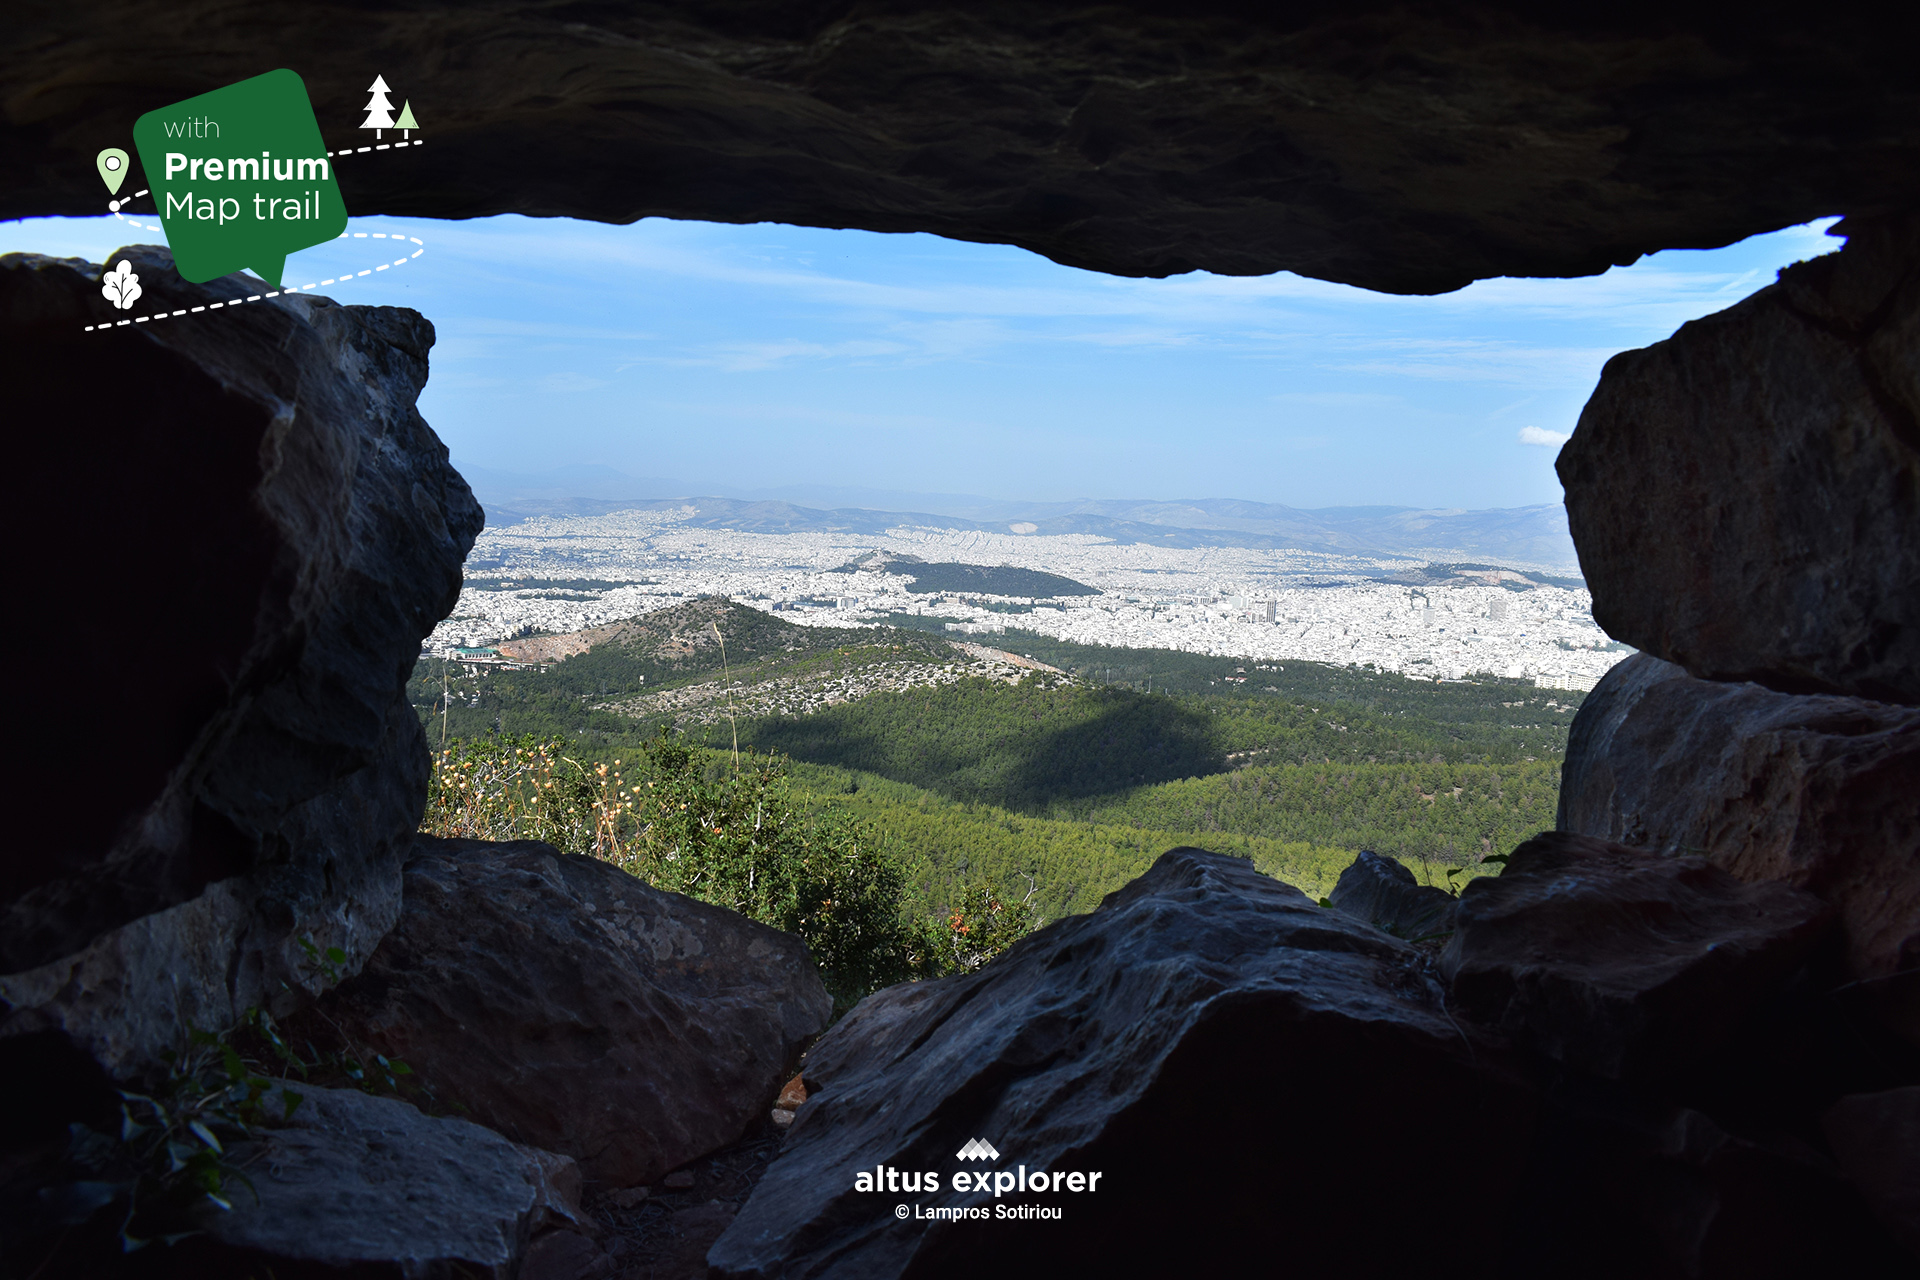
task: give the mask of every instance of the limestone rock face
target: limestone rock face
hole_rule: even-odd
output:
[[[331,992],[321,1009],[349,1035],[407,1063],[479,1121],[523,1143],[572,1155],[603,1188],[650,1183],[685,1162],[726,1145],[764,1118],[806,1043],[826,1026],[832,1004],[801,940],[721,908],[653,888],[608,864],[532,842],[496,843],[421,838],[406,868],[402,918],[359,975]]]
[[[261,1259],[256,1275],[298,1264],[364,1268],[412,1277],[473,1276],[511,1280],[536,1231],[578,1223],[579,1171],[569,1159],[522,1147],[463,1119],[427,1117],[405,1102],[350,1091],[313,1088],[295,1083],[288,1086],[303,1098],[285,1127],[260,1130],[256,1138],[233,1148],[232,1159],[246,1168],[251,1186],[235,1185],[232,1212],[204,1210],[200,1226],[219,1244]],[[225,1268],[207,1259],[198,1274],[221,1274]]]
[[[1561,830],[1667,853],[1696,853],[1745,881],[1779,881],[1820,897],[1837,908],[1849,966],[1857,977],[1873,977],[1920,965],[1920,874],[1916,873],[1916,832],[1920,832],[1920,710],[1855,698],[1780,694],[1754,684],[1699,681],[1672,664],[1639,654],[1614,668],[1584,701],[1571,730],[1557,824]]]
[[[1907,704],[1920,703],[1920,490],[1920,215],[1845,220],[1846,249],[1784,270],[1778,282],[1723,312],[1689,323],[1664,342],[1612,358],[1558,461],[1573,536],[1593,598],[1594,618],[1611,636],[1708,679],[1757,682],[1782,691],[1838,693]]]
[[[1455,898],[1440,889],[1417,884],[1411,872],[1395,859],[1364,850],[1341,875],[1328,899],[1334,908],[1399,937],[1410,940],[1448,932],[1452,928]]]
[[[1460,1002],[1479,1018],[1567,1064],[1604,1077],[1660,1077],[1691,1064],[1804,962],[1830,920],[1830,911],[1816,899],[1775,882],[1745,884],[1698,857],[1664,855],[1552,831],[1519,845],[1501,876],[1476,879],[1463,890],[1455,916],[1455,932],[1439,963]]]
[[[0,885],[0,1035],[60,1027],[114,1071],[136,1069],[176,1042],[185,1025],[224,1027],[249,1005],[271,1006],[326,983],[299,944],[341,948],[353,970],[397,918],[401,860],[425,798],[427,751],[403,689],[422,638],[458,598],[461,563],[481,524],[481,512],[414,404],[426,378],[432,326],[411,310],[338,306],[320,297],[252,295],[236,275],[201,286],[180,282],[164,249],[134,248],[111,256],[132,263],[146,290],[139,309],[170,313],[148,323],[87,332],[109,309],[94,264],[16,254],[0,259],[0,346],[12,417],[44,428],[19,435],[26,520],[54,531],[38,551],[47,612],[66,619],[62,659],[81,679],[20,681],[20,719],[39,735],[22,760],[17,843],[35,854],[8,858]]]
[[[301,67],[330,148],[374,143],[360,125],[374,48],[385,80],[414,104],[426,146],[341,158],[337,176],[353,212],[464,218],[506,212],[623,222],[653,216],[926,232],[1020,246],[1072,265],[1129,275],[1292,272],[1397,292],[1440,292],[1486,276],[1587,275],[1661,247],[1716,245],[1834,213],[1913,205],[1920,198],[1919,101],[1907,64],[1912,39],[1884,17],[1766,6],[1729,23],[1710,5],[1551,11],[1506,0],[1463,7],[1363,3],[1225,4],[739,0],[663,0],[639,7],[502,0],[384,9],[339,1],[292,7],[265,23],[244,9],[189,1],[165,7],[121,1],[82,7],[33,6],[11,24],[0,67],[8,165],[0,217],[101,213],[106,200],[85,158],[142,113],[275,66]]]
[[[867,998],[807,1054],[804,1101],[779,1157],[707,1259],[722,1277],[989,1275],[1016,1248],[1022,1274],[1234,1275],[1285,1240],[1292,1274],[1360,1276],[1455,1273],[1495,1254],[1496,1215],[1480,1216],[1443,1235],[1376,1230],[1378,1173],[1417,1151],[1443,1154],[1453,1174],[1500,1203],[1524,1160],[1532,1092],[1503,1071],[1500,1047],[1451,1019],[1418,951],[1257,872],[1245,860],[1178,848],[1090,914],[1053,923],[970,975],[893,987]],[[898,1220],[898,1206],[984,1208],[987,1221]],[[995,1205],[1062,1208],[1061,1221],[994,1221]],[[885,1170],[939,1176],[938,1191],[888,1189]],[[1101,1174],[1090,1190],[1053,1189],[1051,1174]],[[958,1189],[960,1172],[1007,1175],[988,1190]],[[1019,1176],[1049,1173],[1047,1192],[1021,1194]],[[858,1191],[856,1177],[884,1166],[880,1191]],[[970,1159],[975,1138],[998,1153]]]

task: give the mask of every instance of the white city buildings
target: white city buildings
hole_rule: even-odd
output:
[[[1411,675],[1459,680],[1479,672],[1534,680],[1543,687],[1585,689],[1627,654],[1593,625],[1587,592],[1540,585],[1523,590],[1475,578],[1413,588],[1371,580],[1381,572],[1417,567],[1419,562],[1241,548],[1175,548],[1113,543],[1088,535],[1051,537],[900,527],[882,534],[741,532],[688,526],[690,511],[636,512],[534,520],[484,532],[469,561],[469,573],[501,581],[501,590],[470,589],[428,642],[432,650],[495,642],[531,628],[560,633],[622,619],[703,595],[724,595],[804,625],[879,624],[895,613],[947,619],[964,635],[1016,627],[1080,643],[1130,647],[1158,647],[1261,660],[1364,664]],[[833,572],[874,550],[911,554],[928,561],[1015,566],[1059,574],[1100,589],[1098,595],[1035,600],[915,594],[904,576],[873,571]],[[605,590],[553,589],[517,585],[528,579],[607,581]],[[1023,611],[989,610],[989,602]]]

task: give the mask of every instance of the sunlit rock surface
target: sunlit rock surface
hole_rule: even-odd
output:
[[[1600,626],[1615,638],[1709,679],[1758,682],[1787,692],[1839,693],[1912,705],[1920,701],[1920,451],[1920,215],[1846,220],[1847,248],[1783,270],[1778,282],[1726,310],[1686,324],[1668,340],[1611,359],[1558,462],[1572,532]]]
[[[1670,854],[1699,854],[1746,882],[1779,881],[1816,895],[1838,909],[1848,967],[1856,976],[1871,977],[1920,966],[1920,863],[1916,862],[1916,833],[1920,831],[1920,709],[1845,697],[1780,694],[1754,684],[1697,680],[1671,664],[1640,654],[1617,666],[1586,699],[1571,728],[1557,825],[1562,830]]]

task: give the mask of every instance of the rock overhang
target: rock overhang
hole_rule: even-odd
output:
[[[1920,199],[1920,86],[1901,61],[1908,42],[1890,19],[1767,7],[1731,23],[1712,6],[1641,6],[1578,18],[1505,2],[1458,10],[1389,5],[788,3],[658,3],[642,7],[496,0],[479,5],[381,12],[340,4],[307,5],[260,24],[243,6],[155,10],[126,3],[79,18],[49,8],[21,23],[0,62],[13,179],[0,199],[0,217],[97,213],[102,202],[86,157],[151,107],[282,65],[302,70],[323,123],[337,132],[358,119],[373,48],[386,78],[416,99],[428,146],[339,173],[352,211],[460,219],[509,212],[623,223],[650,216],[924,232],[1023,247],[1069,265],[1124,275],[1297,273],[1397,293],[1440,293],[1492,275],[1589,275],[1663,247],[1708,247],[1825,215],[1878,212]]]

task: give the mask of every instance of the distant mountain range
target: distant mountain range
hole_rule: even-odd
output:
[[[461,469],[486,509],[489,525],[507,525],[538,516],[587,515],[693,506],[689,526],[771,533],[828,532],[879,534],[901,525],[1032,535],[1089,534],[1124,543],[1183,548],[1207,547],[1290,548],[1331,554],[1487,562],[1566,573],[1579,571],[1563,507],[1558,504],[1478,511],[1381,506],[1304,509],[1236,499],[1133,500],[1103,499],[1068,502],[1020,502],[979,497],[803,486],[702,497],[670,479],[631,477],[606,467],[578,466],[530,476],[465,465]],[[834,505],[801,505],[807,497]]]

